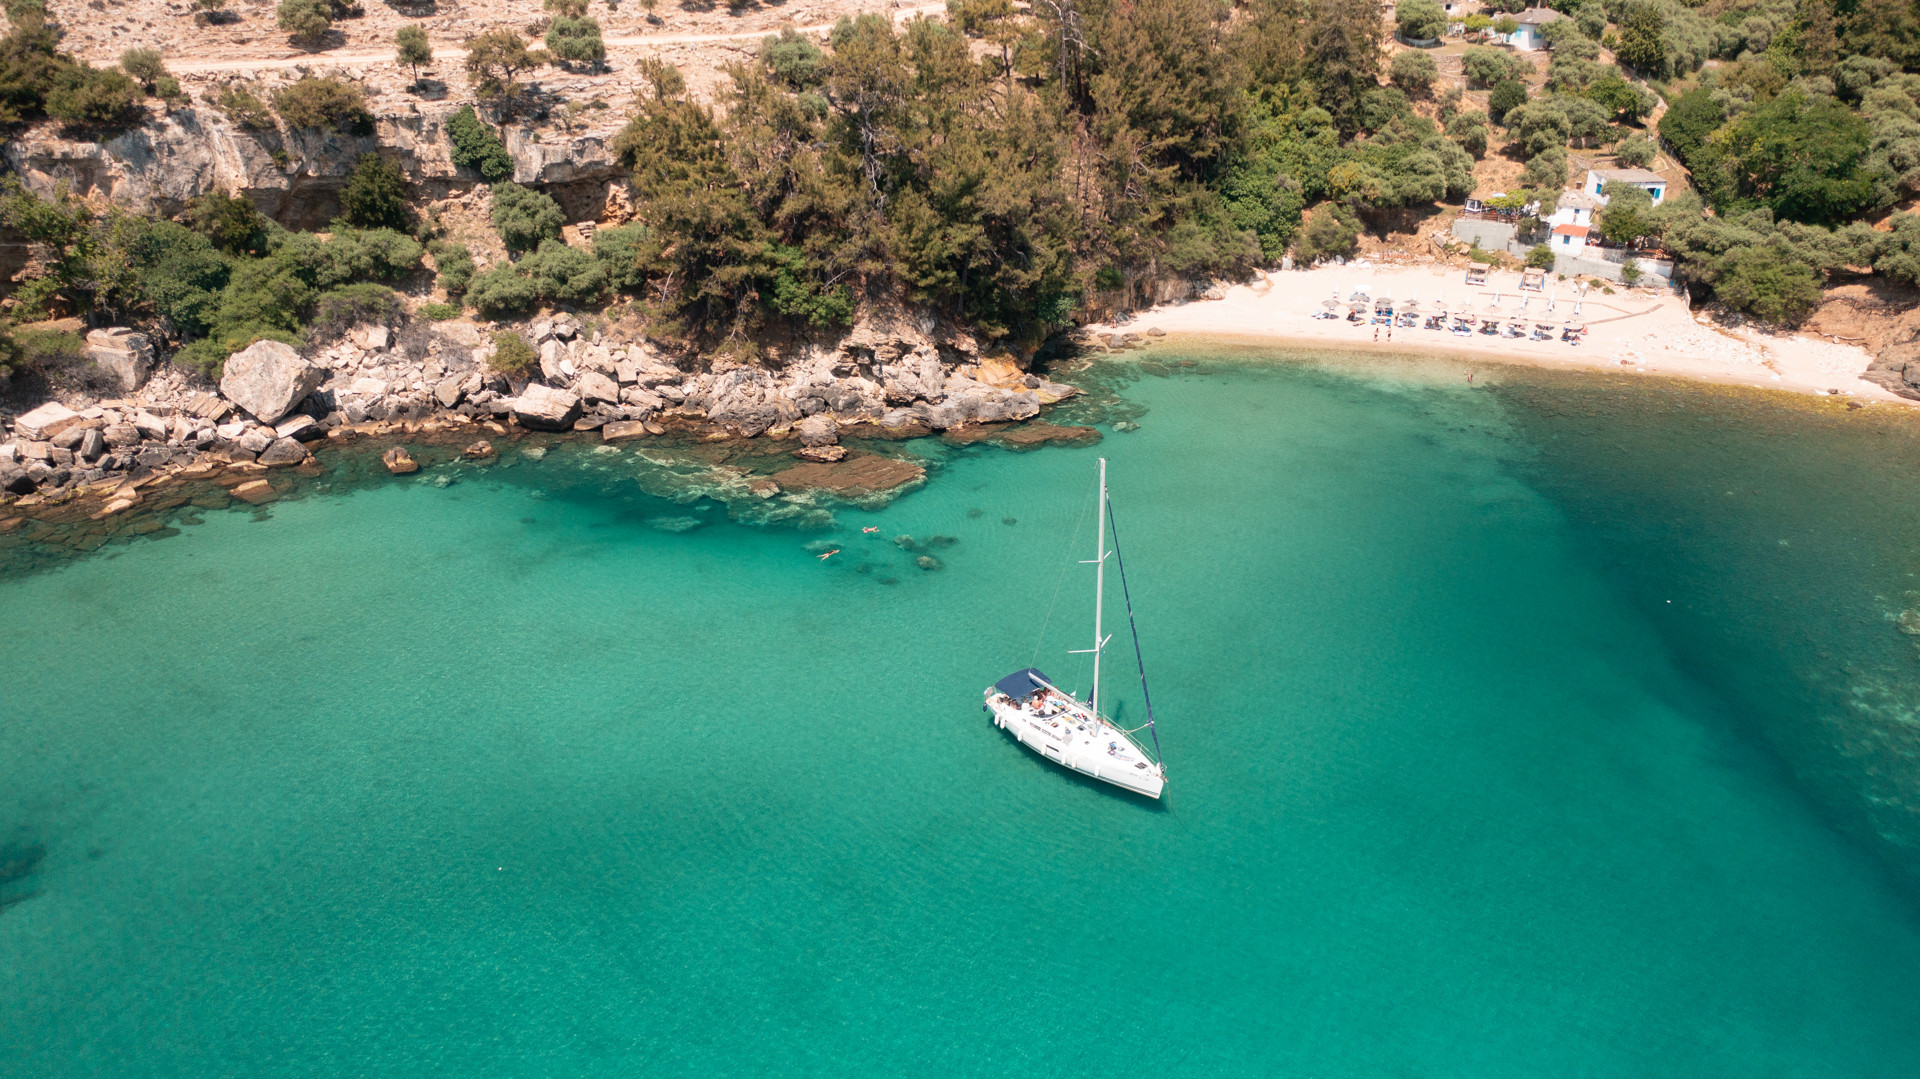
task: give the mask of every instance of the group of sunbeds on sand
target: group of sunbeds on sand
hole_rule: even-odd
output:
[[[1369,286],[1354,287],[1343,301],[1338,292],[1323,302],[1313,317],[1321,319],[1343,319],[1354,326],[1386,327],[1390,340],[1393,327],[1451,332],[1456,335],[1549,341],[1557,335],[1560,341],[1575,345],[1587,331],[1584,322],[1578,318],[1581,302],[1576,300],[1571,316],[1555,316],[1556,301],[1548,296],[1542,309],[1531,310],[1535,296],[1521,295],[1516,309],[1502,313],[1503,294],[1495,292],[1491,301],[1478,310],[1470,304],[1451,305],[1442,295],[1425,304],[1418,300],[1397,301],[1389,295],[1374,296]]]

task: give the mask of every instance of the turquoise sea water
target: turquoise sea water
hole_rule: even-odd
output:
[[[37,1076],[420,1075],[1912,1076],[1920,1073],[1920,889],[1912,872],[1914,647],[1894,626],[1919,532],[1912,438],[1899,425],[1618,380],[1503,374],[1470,389],[1441,367],[1207,360],[1196,366],[1109,367],[1075,375],[1100,390],[1080,415],[1142,423],[1089,449],[908,446],[936,464],[927,486],[876,512],[844,509],[831,531],[751,527],[622,486],[629,459],[569,447],[440,488],[405,480],[238,513],[0,583],[0,1073]],[[1062,775],[995,731],[978,707],[984,684],[1030,661],[1083,688],[1089,533],[1094,458],[1107,455],[1171,782],[1160,806]],[[1123,650],[1107,682],[1128,724],[1144,718]],[[891,540],[950,536],[926,571]]]

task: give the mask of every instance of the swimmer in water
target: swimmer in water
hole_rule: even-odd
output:
[[[862,533],[876,533],[880,531],[877,526],[869,526],[862,529]]]
[[[838,548],[824,552],[817,557],[823,561],[840,552]]]

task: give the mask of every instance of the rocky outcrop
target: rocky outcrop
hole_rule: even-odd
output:
[[[377,150],[399,163],[419,192],[437,198],[479,182],[480,176],[453,164],[444,126],[459,103],[410,102],[411,111],[378,116],[368,134],[312,129],[256,131],[240,125],[203,103],[178,109],[99,143],[67,138],[56,123],[38,124],[9,139],[0,153],[9,169],[37,194],[50,195],[62,184],[78,196],[96,195],[134,212],[173,216],[195,197],[213,190],[245,196],[265,213],[291,228],[320,228],[339,213],[338,198],[361,155]],[[560,135],[514,127],[504,133],[516,182],[576,188],[625,183],[605,134]]]
[[[403,446],[394,446],[386,450],[382,457],[383,464],[391,474],[408,474],[418,471],[420,465]]]
[[[261,340],[228,358],[220,382],[220,391],[225,397],[263,423],[272,424],[281,419],[321,384],[326,372],[301,357],[291,346],[275,341]]]
[[[537,378],[508,377],[488,369],[492,343],[478,327],[463,321],[391,329],[367,325],[303,356],[283,344],[262,341],[229,358],[218,394],[196,389],[179,370],[161,366],[126,400],[48,402],[15,420],[11,439],[0,440],[0,487],[12,494],[59,498],[58,491],[192,466],[206,456],[243,468],[302,467],[311,461],[307,445],[335,434],[455,421],[509,436],[513,426],[550,431],[599,431],[607,444],[670,433],[774,438],[789,445],[745,452],[757,458],[790,453],[798,460],[774,479],[725,464],[701,469],[693,480],[666,466],[655,479],[665,492],[686,484],[726,504],[738,519],[820,523],[830,512],[815,495],[870,504],[922,480],[917,465],[837,444],[850,427],[864,438],[907,439],[945,430],[959,443],[1001,436],[1012,447],[1097,436],[1096,432],[1037,424],[999,429],[1077,391],[1024,372],[1011,362],[979,358],[964,334],[935,334],[930,324],[867,318],[837,346],[810,345],[763,367],[719,361],[709,370],[684,371],[645,343],[613,341],[566,313],[525,327],[543,362]],[[127,334],[111,334],[95,343],[135,358],[142,350]],[[404,472],[420,465],[401,450],[388,463]],[[469,446],[470,459],[492,456],[490,442]]]
[[[1920,401],[1920,343],[1888,345],[1878,353],[1874,361],[1860,377],[1864,380],[1882,387],[1899,396]]]

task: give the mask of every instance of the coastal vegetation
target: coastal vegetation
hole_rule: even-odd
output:
[[[443,121],[451,161],[492,186],[490,223],[511,257],[482,267],[413,211],[406,174],[392,157],[366,154],[339,191],[340,220],[320,241],[256,221],[251,205],[209,194],[180,216],[180,228],[206,245],[182,265],[205,265],[193,289],[150,283],[137,258],[97,281],[76,269],[87,243],[23,284],[16,322],[31,312],[107,311],[149,323],[193,363],[250,332],[301,335],[311,329],[319,295],[347,284],[386,284],[414,267],[433,240],[437,284],[484,316],[519,314],[544,304],[592,304],[633,293],[637,308],[664,337],[747,357],[765,334],[849,326],[864,298],[901,298],[1026,352],[1075,321],[1091,304],[1127,306],[1160,280],[1242,274],[1290,257],[1302,262],[1353,255],[1366,232],[1385,233],[1470,194],[1477,162],[1498,153],[1522,163],[1519,205],[1548,210],[1565,186],[1574,157],[1607,153],[1623,168],[1680,162],[1698,194],[1679,183],[1659,205],[1622,188],[1594,224],[1608,243],[1660,247],[1699,293],[1777,323],[1803,319],[1837,274],[1915,282],[1920,223],[1903,211],[1920,195],[1920,21],[1877,0],[1555,0],[1564,17],[1539,27],[1552,50],[1534,55],[1473,43],[1460,54],[1460,75],[1445,77],[1429,52],[1389,44],[1445,34],[1448,16],[1431,0],[1407,0],[1384,20],[1372,0],[1075,0],[1026,7],[1005,0],[952,0],[946,19],[841,18],[823,41],[789,28],[729,65],[711,94],[690,91],[678,68],[643,58],[643,86],[611,148],[632,175],[634,226],[600,229],[590,243],[563,244],[559,204],[538,189],[513,184],[503,126],[544,121],[573,128],[588,106],[528,88],[546,64],[595,64],[606,56],[600,26],[582,0],[548,0],[538,25],[487,27],[464,43],[473,97]],[[159,55],[128,50],[117,68],[95,68],[71,59],[39,0],[7,0],[9,35],[0,41],[0,121],[51,117],[78,128],[136,122],[148,97],[170,100],[180,91]],[[238,81],[219,83],[205,99],[244,128],[373,131],[367,90],[359,81],[305,73],[275,89]],[[295,33],[358,13],[340,0],[284,0],[275,16]],[[169,243],[194,244],[147,221],[89,210],[73,233],[111,237],[144,229]],[[417,79],[433,58],[426,32],[405,25],[395,37],[395,59]],[[1509,1],[1465,23],[1496,34],[1521,5]],[[348,255],[370,244],[395,255],[363,273]],[[54,216],[81,214],[65,196],[39,202]],[[258,301],[260,282],[280,280],[282,300]],[[312,252],[336,249],[347,271]]]

